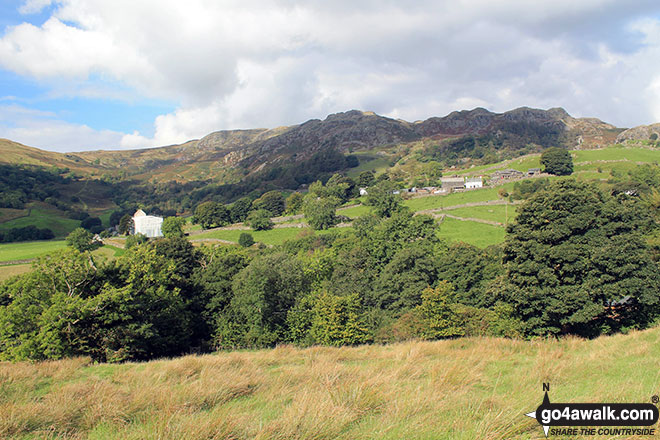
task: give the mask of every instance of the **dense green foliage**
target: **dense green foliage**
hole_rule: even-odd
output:
[[[4,231],[0,231],[0,243],[5,243],[23,241],[42,240],[46,240],[54,238],[54,234],[53,231],[47,228],[38,228],[32,225],[18,228],[13,228]]]
[[[33,271],[0,284],[0,359],[47,359],[85,354],[101,361],[119,361],[177,355],[191,351],[272,346],[279,343],[341,345],[403,340],[410,338],[436,339],[474,335],[523,336],[574,334],[585,336],[650,326],[658,316],[660,301],[660,269],[647,240],[655,232],[660,204],[653,173],[622,176],[622,181],[646,181],[649,189],[637,196],[572,181],[561,181],[518,190],[526,201],[520,206],[517,221],[509,226],[505,246],[479,249],[467,244],[448,245],[439,238],[438,223],[429,215],[413,215],[390,190],[388,180],[375,185],[373,207],[382,206],[377,215],[368,214],[355,220],[352,227],[320,235],[310,233],[272,248],[253,246],[246,232],[240,246],[194,247],[183,237],[148,239],[137,234],[127,239],[126,252],[112,261],[98,261],[87,251],[70,249],[39,259]],[[334,207],[347,183],[338,177],[325,184],[314,184],[306,202],[322,202]],[[259,214],[270,223],[270,212],[264,209],[251,212],[249,223]]]
[[[47,169],[39,167],[20,166],[4,164],[0,166],[0,208],[9,208],[20,209],[24,207],[27,202],[35,200],[44,201],[48,198],[58,198],[60,194],[54,187],[59,184],[65,184],[69,180],[60,175],[66,170],[56,169]]]
[[[285,210],[285,200],[280,191],[269,191],[257,199],[252,202],[252,209],[257,210],[261,209],[266,210],[270,212],[272,217],[280,216]]]
[[[319,230],[328,229],[337,224],[338,220],[336,214],[336,199],[326,198],[317,198],[312,195],[310,195],[304,203],[303,210],[306,222],[315,230]]]
[[[120,219],[118,225],[118,233],[122,235],[128,235],[134,228],[133,217],[129,214],[124,214]]]
[[[193,221],[199,224],[206,229],[213,227],[219,227],[230,223],[230,212],[223,204],[218,202],[209,201],[200,204],[196,207]]]
[[[395,186],[386,180],[368,189],[369,190],[365,204],[372,207],[374,214],[380,217],[389,217],[402,208],[402,200],[399,194],[394,194]]]
[[[90,251],[96,249],[100,244],[94,241],[92,233],[87,230],[83,228],[77,228],[68,235],[66,239],[66,244],[81,252]]]
[[[652,225],[651,218],[638,199],[623,195],[612,196],[591,185],[580,184],[573,181],[558,181],[532,196],[519,210],[517,221],[508,227],[508,236],[504,249],[504,261],[507,271],[506,277],[505,300],[514,306],[516,313],[525,323],[525,331],[529,334],[548,334],[571,333],[589,335],[636,326],[643,327],[654,320],[659,311],[660,273],[658,265],[652,261],[642,234],[648,232]]]
[[[258,209],[260,210],[251,211],[245,221],[246,224],[256,231],[267,230],[272,229],[274,224],[271,220],[271,212],[267,210],[263,209]]]
[[[235,201],[229,208],[231,221],[233,223],[237,223],[245,221],[246,218],[252,208],[252,200],[246,196]]]
[[[542,153],[540,161],[544,168],[544,172],[556,175],[569,175],[573,173],[573,163],[571,155],[568,150],[562,148],[552,147],[554,148],[549,148]]]
[[[238,242],[239,245],[243,247],[249,247],[253,245],[254,243],[254,239],[252,235],[248,233],[243,232],[239,237]]]
[[[185,219],[180,217],[166,217],[163,221],[161,228],[162,235],[168,238],[182,237],[185,235],[183,229],[184,224],[185,226]]]

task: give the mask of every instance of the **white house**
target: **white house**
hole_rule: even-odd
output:
[[[482,188],[483,186],[483,182],[481,177],[476,177],[474,178],[466,178],[465,183],[465,188],[467,189]]]
[[[360,196],[363,196],[368,195],[367,189],[365,188],[359,188],[359,192]]]
[[[133,215],[134,229],[134,233],[136,234],[140,233],[148,237],[159,237],[163,236],[161,229],[163,221],[163,217],[150,216],[140,209]]]

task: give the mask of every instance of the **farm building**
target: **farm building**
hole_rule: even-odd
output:
[[[140,233],[148,237],[159,237],[163,236],[161,229],[163,221],[163,217],[150,216],[140,209],[133,215],[134,229],[134,233],[136,234]]]
[[[514,179],[523,177],[523,173],[517,170],[513,169],[504,169],[506,170],[497,171],[492,174],[492,180],[503,180]]]
[[[452,190],[463,189],[465,188],[465,181],[463,177],[442,177],[441,180],[442,184],[442,188],[446,190],[447,192],[451,192]]]
[[[483,186],[483,181],[481,177],[474,177],[472,178],[466,178],[465,183],[465,188],[468,189],[482,188]]]

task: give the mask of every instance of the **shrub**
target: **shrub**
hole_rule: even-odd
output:
[[[254,243],[254,239],[252,235],[244,232],[240,234],[238,241],[239,245],[243,247],[249,247],[253,245]]]

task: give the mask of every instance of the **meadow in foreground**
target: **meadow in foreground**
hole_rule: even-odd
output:
[[[542,382],[551,383],[551,400],[566,402],[645,402],[658,391],[657,366],[660,360],[660,328],[589,340],[574,338],[527,341],[490,338],[468,338],[453,340],[337,348],[319,347],[300,349],[285,345],[271,350],[230,352],[120,365],[93,364],[86,358],[34,363],[0,363],[0,438],[185,439],[536,439],[545,438],[537,423],[522,414],[535,410],[542,400]]]

